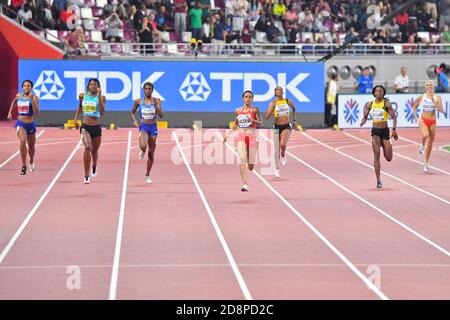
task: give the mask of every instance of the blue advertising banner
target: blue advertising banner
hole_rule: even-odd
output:
[[[154,86],[153,96],[161,99],[164,111],[205,112],[232,112],[242,104],[241,94],[246,90],[252,90],[254,94],[254,105],[265,111],[269,103],[273,99],[275,86],[283,86],[286,97],[292,99],[299,112],[324,112],[324,67],[322,63],[286,62],[187,62],[119,61],[19,60],[19,90],[23,80],[28,79],[34,82],[33,92],[40,98],[40,110],[76,110],[78,103],[78,95],[86,90],[88,78],[98,78],[102,87],[102,94],[106,96],[107,102],[106,106],[108,111],[130,111],[135,100],[143,95],[142,86],[145,82],[152,82]]]

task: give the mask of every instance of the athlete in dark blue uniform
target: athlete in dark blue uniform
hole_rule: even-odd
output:
[[[20,152],[22,163],[20,174],[25,176],[27,168],[26,161],[27,150],[30,158],[30,170],[32,173],[35,169],[34,157],[35,155],[36,128],[34,120],[34,116],[39,116],[39,101],[38,97],[32,94],[33,83],[29,80],[25,80],[22,84],[23,94],[18,93],[12,102],[7,118],[8,120],[12,120],[12,110],[14,106],[17,106],[18,114],[18,118],[15,125],[17,134],[20,140]]]
[[[151,184],[150,172],[154,161],[154,154],[156,147],[156,143],[158,132],[156,119],[157,115],[161,118],[163,117],[163,113],[160,99],[152,97],[153,89],[153,84],[147,81],[143,86],[144,93],[145,95],[143,99],[140,98],[135,101],[131,111],[131,116],[133,120],[133,125],[137,127],[140,131],[139,138],[139,142],[140,152],[139,159],[143,159],[148,145],[148,156],[146,173],[145,177],[146,183]],[[140,117],[140,123],[136,120],[135,113],[139,109]]]

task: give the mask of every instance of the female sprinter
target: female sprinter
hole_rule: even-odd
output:
[[[89,184],[91,175],[89,174],[91,158],[92,156],[92,177],[96,176],[98,172],[97,162],[98,158],[98,152],[101,142],[102,131],[99,118],[104,115],[105,111],[106,98],[101,93],[100,83],[97,79],[93,78],[88,81],[87,92],[79,94],[79,105],[74,120],[77,127],[77,119],[80,112],[83,112],[83,118],[80,130],[84,146],[85,147],[83,156],[84,166],[84,184]]]
[[[23,94],[17,93],[11,104],[7,117],[8,120],[12,120],[12,109],[16,104],[18,111],[18,119],[15,125],[17,134],[20,141],[20,152],[22,164],[20,174],[25,176],[27,168],[26,161],[27,150],[29,155],[30,169],[32,173],[35,169],[34,156],[35,154],[36,128],[33,116],[39,116],[39,101],[38,97],[32,94],[33,83],[29,80],[24,80],[22,84]],[[26,149],[28,144],[28,150]]]
[[[384,157],[387,161],[391,161],[393,156],[393,150],[390,141],[390,134],[388,126],[388,113],[393,120],[392,136],[396,141],[398,137],[396,130],[397,122],[396,114],[390,102],[385,99],[386,90],[382,85],[378,85],[373,88],[372,93],[376,99],[371,102],[366,103],[364,110],[364,116],[359,126],[363,126],[366,122],[370,113],[372,118],[373,126],[371,131],[372,139],[372,147],[374,155],[374,166],[377,182],[377,188],[382,188],[382,183],[380,177],[381,164],[380,159],[380,146],[383,150]]]
[[[279,162],[281,155],[281,162],[284,167],[287,163],[285,153],[287,144],[292,128],[290,121],[290,108],[292,108],[294,129],[297,129],[296,117],[297,118],[296,108],[291,100],[283,97],[283,88],[279,86],[275,88],[275,99],[270,104],[268,109],[265,114],[265,118],[269,119],[273,114],[275,122],[273,127],[274,131],[275,163],[276,167],[275,172],[275,177],[280,177],[279,170],[280,169]]]
[[[163,113],[160,99],[152,97],[153,87],[153,83],[147,82],[143,85],[144,95],[144,99],[138,98],[133,105],[131,112],[131,116],[133,120],[133,125],[139,129],[139,144],[140,150],[139,159],[142,160],[148,147],[148,153],[147,166],[145,178],[146,183],[151,184],[150,172],[154,161],[154,156],[158,132],[156,118],[157,114],[161,118],[163,117]],[[139,124],[135,116],[135,112],[139,108],[141,123]]]
[[[249,170],[253,170],[255,164],[257,147],[257,133],[256,128],[262,124],[259,113],[259,108],[252,106],[253,96],[252,91],[245,91],[242,96],[244,104],[245,105],[235,110],[235,120],[233,128],[233,131],[238,129],[237,150],[240,160],[240,172],[243,185],[242,184],[241,191],[246,193],[249,189],[247,183],[246,162]],[[224,139],[224,144],[229,136],[228,135]]]
[[[441,96],[434,94],[434,86],[433,81],[429,80],[425,82],[425,93],[414,102],[413,107],[414,117],[419,124],[422,138],[422,144],[420,147],[420,154],[423,154],[425,149],[424,171],[427,173],[429,172],[428,162],[432,151],[432,147],[436,131],[436,116],[437,110],[444,113],[443,105]],[[418,107],[422,109],[421,119],[418,121],[417,110]]]

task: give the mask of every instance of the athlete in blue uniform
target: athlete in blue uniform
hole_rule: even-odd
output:
[[[97,162],[98,156],[98,152],[101,142],[102,131],[99,119],[105,112],[105,106],[106,100],[105,96],[101,95],[101,90],[100,83],[96,78],[88,80],[87,92],[79,94],[79,105],[74,119],[76,127],[78,128],[77,119],[80,112],[84,114],[80,131],[85,149],[83,154],[84,166],[84,184],[89,184],[91,175],[93,177],[97,176],[98,170]],[[89,174],[91,158],[92,156],[92,175]]]
[[[7,119],[12,121],[12,110],[14,106],[17,106],[18,114],[18,119],[15,125],[17,134],[20,140],[20,152],[22,163],[20,174],[25,176],[27,168],[26,161],[27,150],[30,158],[30,170],[32,173],[35,169],[34,157],[35,153],[36,129],[35,123],[33,119],[34,116],[39,116],[39,101],[38,97],[32,94],[33,83],[29,80],[25,80],[22,84],[23,94],[18,93],[12,102],[8,114]]]
[[[133,125],[139,129],[139,144],[140,150],[139,159],[142,160],[148,147],[148,156],[146,173],[145,178],[146,183],[151,184],[150,172],[154,161],[154,154],[156,147],[156,143],[158,132],[156,118],[157,114],[161,118],[163,117],[163,113],[160,99],[152,97],[153,89],[154,87],[152,83],[146,82],[143,86],[144,93],[145,95],[143,99],[139,98],[135,101],[131,111],[131,116],[133,120]],[[135,113],[139,109],[140,117],[140,123],[136,120]]]

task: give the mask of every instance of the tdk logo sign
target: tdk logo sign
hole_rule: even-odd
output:
[[[179,91],[185,101],[206,101],[211,91],[210,87],[202,73],[196,72],[190,72],[186,77],[184,81],[181,86]]]
[[[46,100],[59,100],[63,94],[65,90],[65,88],[63,84],[55,71],[43,70],[35,82],[33,90],[36,95],[37,95],[39,99]]]
[[[165,101],[166,97],[159,92],[163,87],[166,91],[172,92],[178,88],[178,93],[185,102],[205,102],[214,94],[214,99],[224,102],[230,102],[237,92],[239,96],[245,90],[252,90],[254,94],[254,102],[261,102],[269,101],[273,98],[275,86],[280,86],[285,89],[287,95],[290,95],[299,102],[310,102],[311,100],[299,89],[299,85],[310,76],[310,73],[299,73],[288,79],[286,73],[280,73],[272,74],[260,72],[212,72],[208,73],[194,72],[189,72],[185,75],[181,74],[175,74],[180,84],[174,83],[174,74],[158,71],[148,74],[138,71],[132,71],[131,74],[117,71],[64,71],[64,83],[67,89],[75,81],[76,90],[67,90],[74,97],[65,97],[65,99],[78,99],[79,94],[85,92],[88,79],[93,78],[98,78],[102,86],[102,92],[106,97],[108,101],[133,100],[142,97],[142,85],[146,82],[152,82],[155,86],[153,96]],[[63,83],[55,71],[43,71],[38,78],[34,91],[43,100],[60,100],[65,90]],[[170,75],[171,79],[170,84],[164,83],[168,81],[163,79]],[[217,92],[211,88],[216,88]]]

